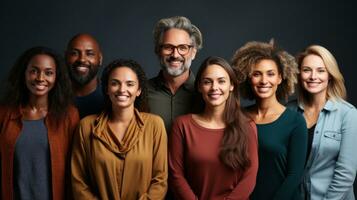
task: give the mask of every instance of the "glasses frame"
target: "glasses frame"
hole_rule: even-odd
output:
[[[160,49],[163,54],[166,55],[172,55],[170,54],[174,53],[175,49],[176,49],[178,53],[182,56],[183,56],[187,55],[194,46],[193,45],[185,44],[180,44],[176,46],[175,45],[167,44],[162,44],[161,46],[160,44]],[[179,47],[181,46],[187,46],[188,48],[187,52],[184,53],[180,52],[180,48]],[[162,48],[165,46],[170,46],[170,52],[164,53],[164,49]]]

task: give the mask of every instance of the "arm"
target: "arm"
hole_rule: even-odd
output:
[[[167,179],[168,175],[167,158],[167,136],[164,124],[161,118],[157,117],[155,122],[152,122],[156,125],[154,129],[154,136],[153,157],[152,176],[151,183],[148,189],[147,193],[143,194],[138,200],[150,199],[157,200],[164,199],[167,189]]]
[[[190,187],[185,177],[184,172],[184,167],[185,169],[184,162],[184,140],[183,131],[180,126],[178,121],[176,120],[173,125],[172,130],[169,141],[169,166],[170,174],[169,179],[170,187],[174,194],[176,199],[185,200],[193,200],[198,199]]]
[[[256,125],[252,122],[251,124],[250,122],[251,130],[249,134],[249,156],[251,164],[250,164],[249,168],[247,168],[243,174],[241,179],[239,183],[234,189],[231,193],[231,194],[224,199],[229,200],[244,200],[249,199],[249,197],[253,190],[255,186],[257,173],[258,169],[258,147],[257,134],[257,130]]]
[[[344,199],[348,191],[352,190],[353,184],[355,177],[357,169],[357,159],[356,154],[357,148],[356,144],[357,138],[357,109],[350,109],[346,114],[343,119],[342,123],[341,132],[341,137],[340,151],[336,163],[333,176],[331,182],[325,195],[323,200],[335,200]]]
[[[83,128],[82,123],[79,126],[78,131],[74,135],[74,139],[72,148],[71,167],[71,178],[73,195],[74,199],[80,199],[87,200],[98,199],[92,191],[91,185],[90,183],[90,179],[87,166],[88,164],[86,156],[86,148],[83,135]]]
[[[301,115],[298,115],[296,122],[296,126],[291,135],[289,140],[287,156],[287,176],[275,195],[274,199],[279,200],[292,199],[294,193],[298,187],[301,182],[304,169],[305,162],[307,150],[307,130],[306,123],[304,119]]]

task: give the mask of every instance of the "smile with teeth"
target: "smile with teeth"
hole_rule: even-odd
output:
[[[308,86],[314,87],[312,86],[317,86],[321,83],[317,82],[306,82]]]
[[[76,65],[75,70],[79,72],[84,73],[89,71],[89,67],[86,65],[78,65],[80,66],[77,66]]]
[[[47,86],[42,84],[38,84],[34,83],[35,84],[32,84],[35,89],[38,90],[44,90]]]
[[[209,97],[213,99],[217,99],[222,95],[219,93],[212,93],[207,95],[209,96]]]
[[[260,92],[267,92],[272,88],[270,87],[264,86],[266,87],[257,87],[259,93]]]
[[[115,98],[120,101],[125,101],[129,99],[129,97],[130,96],[121,94],[117,94],[116,93]]]

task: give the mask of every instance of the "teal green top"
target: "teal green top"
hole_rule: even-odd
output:
[[[251,197],[251,200],[280,200],[301,199],[299,193],[298,189],[303,174],[306,157],[307,147],[307,130],[306,123],[302,115],[295,111],[286,108],[285,110],[278,119],[271,123],[265,124],[257,124],[259,149],[259,168],[257,177],[256,186]]]

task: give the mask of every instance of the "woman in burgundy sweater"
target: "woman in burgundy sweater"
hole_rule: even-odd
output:
[[[174,193],[176,199],[185,200],[193,200],[197,199],[202,200],[246,200],[254,189],[258,166],[257,143],[256,126],[252,121],[245,117],[240,108],[238,88],[238,82],[234,72],[230,65],[224,59],[217,57],[208,57],[202,64],[198,72],[195,84],[196,89],[201,95],[204,107],[200,113],[196,114],[189,114],[177,118],[174,123],[169,143],[169,167],[170,171],[169,182]]]

